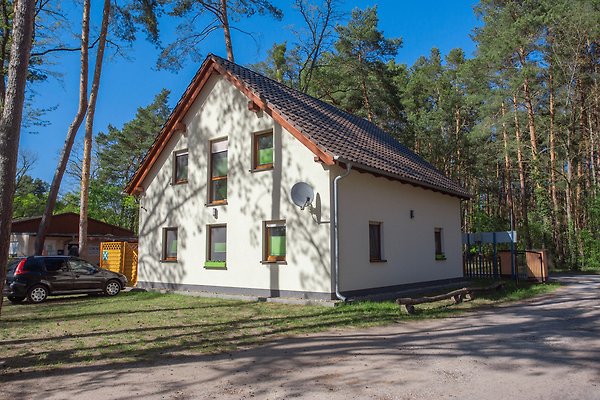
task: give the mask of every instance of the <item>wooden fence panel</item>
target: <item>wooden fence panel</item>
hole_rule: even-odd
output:
[[[138,260],[136,243],[120,242],[102,242],[100,248],[100,267],[116,272],[124,274],[128,280],[128,286],[134,286],[137,282],[137,264]]]

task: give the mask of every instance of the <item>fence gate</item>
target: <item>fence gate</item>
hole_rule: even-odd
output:
[[[100,246],[100,267],[116,272],[124,274],[127,278],[128,282],[128,286],[134,286],[137,282],[138,260],[138,252],[137,243],[119,242],[102,242]]]
[[[503,231],[499,232],[491,232],[463,233],[462,237],[464,251],[463,254],[463,269],[465,277],[488,278],[499,278],[506,267],[510,268],[511,276],[515,274],[515,262],[513,257],[509,257],[509,264],[501,263],[501,258],[498,253],[498,244],[506,243],[510,244],[511,254],[514,254],[516,239],[516,231]]]

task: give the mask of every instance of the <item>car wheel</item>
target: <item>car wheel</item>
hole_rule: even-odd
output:
[[[36,285],[32,287],[31,287],[28,293],[27,298],[30,303],[40,303],[47,299],[49,293],[47,288],[45,286],[41,285]]]
[[[16,304],[21,303],[25,298],[26,297],[16,296],[8,296],[7,298],[11,303]]]
[[[104,293],[108,296],[114,296],[118,294],[121,290],[121,286],[119,282],[115,280],[111,280],[106,283],[104,290]]]

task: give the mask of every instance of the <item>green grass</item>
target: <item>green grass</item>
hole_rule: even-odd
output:
[[[363,302],[334,307],[285,305],[276,303],[259,303],[196,297],[152,292],[128,292],[112,298],[86,296],[51,298],[45,303],[34,305],[15,305],[5,302],[0,323],[0,350],[4,363],[0,365],[0,376],[8,377],[28,372],[37,372],[99,364],[119,366],[140,362],[153,362],[158,358],[221,353],[254,346],[284,336],[335,329],[344,329],[382,325],[413,319],[443,317],[462,312],[475,307],[488,306],[529,297],[555,290],[558,284],[535,285],[517,288],[510,282],[506,288],[458,305],[445,301],[417,306],[418,314],[410,316],[392,302]]]

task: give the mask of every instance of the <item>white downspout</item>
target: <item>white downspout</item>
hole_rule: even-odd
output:
[[[346,171],[343,175],[338,175],[334,180],[333,184],[334,210],[333,214],[334,220],[334,259],[335,281],[335,292],[338,299],[344,302],[347,300],[339,291],[339,217],[338,213],[339,205],[338,182],[349,174],[351,170],[352,166],[349,162],[346,165]]]

